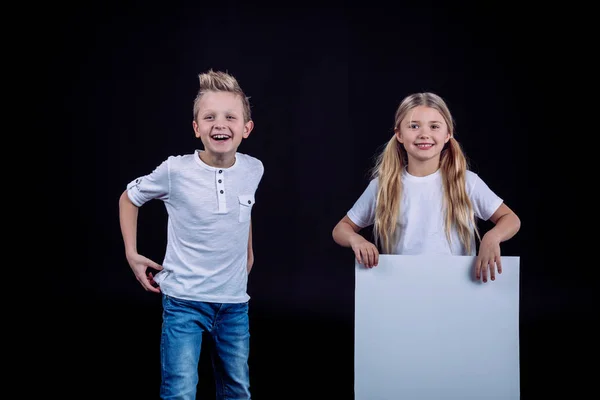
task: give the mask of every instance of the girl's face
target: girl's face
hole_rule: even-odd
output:
[[[409,164],[435,164],[436,170],[439,163],[440,155],[443,148],[450,138],[448,127],[443,117],[436,109],[423,106],[417,106],[409,111],[399,125],[395,130],[397,140],[403,145],[407,152]]]

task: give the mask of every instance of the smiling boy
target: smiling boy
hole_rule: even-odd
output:
[[[250,399],[248,362],[249,350],[249,334],[247,281],[253,262],[251,212],[255,202],[255,194],[264,173],[262,161],[236,151],[253,129],[249,102],[234,76],[224,72],[210,70],[199,75],[200,87],[193,106],[193,129],[196,137],[202,141],[204,149],[186,155],[170,156],[149,174],[138,178],[128,184],[119,201],[121,231],[127,260],[135,276],[145,290],[162,294],[163,320],[160,349],[161,355],[161,382],[160,395],[162,399],[195,399],[202,336],[205,332],[214,342],[213,366],[218,399]],[[152,199],[163,200],[168,214],[167,245],[163,263],[159,264],[138,253],[136,240],[138,211],[141,206]]]

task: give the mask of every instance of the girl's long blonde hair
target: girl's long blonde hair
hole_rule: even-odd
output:
[[[445,231],[447,239],[450,243],[452,227],[456,228],[459,238],[469,255],[471,251],[473,236],[480,237],[475,220],[473,207],[466,193],[465,177],[468,166],[466,158],[459,143],[454,139],[454,121],[444,100],[433,92],[409,94],[400,104],[395,115],[394,130],[399,129],[401,122],[410,110],[419,106],[423,106],[435,109],[442,115],[448,127],[450,138],[440,155],[440,166],[443,184],[445,219]],[[382,253],[392,254],[398,237],[398,219],[402,195],[402,173],[407,163],[407,156],[406,151],[394,134],[383,150],[378,156],[371,176],[379,179],[376,203],[375,221],[373,231],[376,243],[380,246]]]

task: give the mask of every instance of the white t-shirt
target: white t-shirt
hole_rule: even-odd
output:
[[[261,161],[248,155],[236,153],[234,165],[229,168],[216,168],[203,163],[197,149],[193,154],[169,157],[149,174],[138,178],[127,184],[127,192],[131,201],[138,207],[153,199],[158,199],[164,202],[168,215],[166,254],[162,265],[164,269],[157,274],[155,279],[164,294],[174,297],[197,301],[227,303],[239,303],[248,301],[247,286],[247,253],[251,214],[255,201],[255,194],[265,169]]]
[[[402,176],[403,193],[398,224],[398,242],[393,254],[412,255],[475,255],[475,237],[472,241],[471,254],[467,254],[455,229],[451,232],[451,243],[448,242],[445,231],[445,221],[443,205],[443,188],[441,170],[425,177],[417,177],[409,174],[405,169]],[[474,215],[481,220],[488,220],[503,202],[485,183],[478,175],[471,171],[466,171],[466,192],[474,208]],[[348,216],[356,225],[363,228],[374,224],[378,179],[372,179],[366,189],[348,212]]]

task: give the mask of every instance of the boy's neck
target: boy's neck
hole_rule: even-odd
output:
[[[212,167],[219,168],[229,168],[234,165],[235,161],[235,154],[210,154],[207,152],[202,150],[198,152],[198,155],[203,162],[208,165]]]

